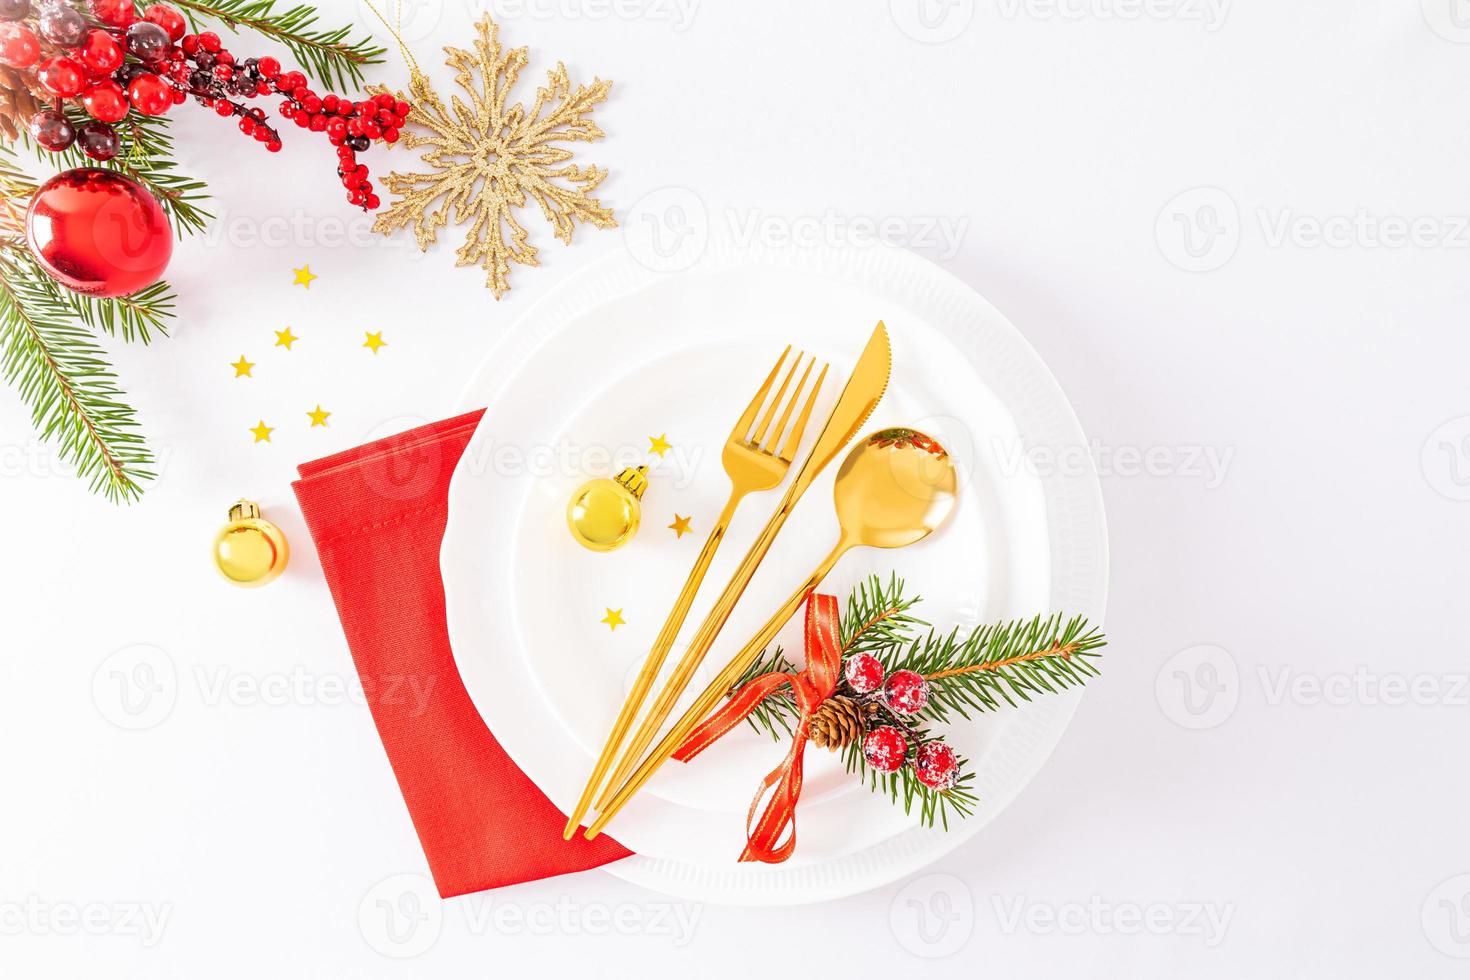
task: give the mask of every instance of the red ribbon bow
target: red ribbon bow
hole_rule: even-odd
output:
[[[791,684],[800,713],[788,754],[781,764],[766,776],[751,805],[747,821],[747,844],[739,860],[779,863],[789,858],[795,847],[795,809],[803,784],[803,758],[811,715],[835,690],[839,677],[841,654],[839,605],[836,596],[812,594],[807,601],[805,627],[805,669],[798,674],[774,672],[758,676],[739,689],[724,706],[693,731],[673,756],[686,763],[746,719],[760,702],[784,684]],[[764,796],[775,785],[775,791],[757,819]]]

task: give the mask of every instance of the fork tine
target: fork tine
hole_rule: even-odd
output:
[[[802,360],[803,354],[798,352],[790,368],[777,391],[770,401],[769,407],[756,431],[749,439],[749,444],[754,447],[759,447],[793,377]]]
[[[769,441],[761,446],[762,450],[771,454],[775,454],[775,447],[779,445],[788,422],[796,404],[800,399],[811,370],[815,363],[815,355],[808,362],[799,382],[792,392],[780,417],[770,435]]]
[[[733,442],[742,442],[748,433],[764,400],[780,370],[786,357],[791,351],[791,346],[787,345],[774,367],[761,386],[732,430],[729,440]]]
[[[826,375],[829,365],[825,363],[819,374],[804,406],[793,427],[779,455],[781,459],[791,463],[795,453],[800,444],[805,427],[811,414]]]

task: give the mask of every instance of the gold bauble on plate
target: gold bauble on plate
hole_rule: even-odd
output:
[[[615,550],[632,538],[638,529],[641,517],[641,498],[647,485],[647,465],[623,469],[615,478],[598,478],[583,484],[572,496],[567,508],[567,523],[573,537],[582,546],[594,551],[603,552]]]
[[[214,545],[214,558],[217,566],[228,582],[243,587],[257,587],[266,585],[280,576],[288,563],[289,549],[284,535],[275,524],[261,517],[259,507],[255,502],[241,499],[229,510],[229,522],[217,535]]]

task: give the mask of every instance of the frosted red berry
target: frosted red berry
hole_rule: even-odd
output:
[[[870,653],[859,653],[847,658],[844,667],[844,676],[849,686],[857,693],[864,694],[877,690],[882,684],[884,676],[884,669],[878,658]]]
[[[129,26],[137,19],[132,0],[91,0],[90,6],[93,14],[97,19],[113,27],[124,28]]]
[[[884,682],[882,697],[884,704],[895,713],[906,715],[913,714],[923,709],[928,703],[928,684],[920,674],[911,670],[898,670],[891,673]]]
[[[0,31],[0,62],[15,68],[28,68],[36,63],[40,55],[40,44],[39,39],[34,32],[24,25],[6,23]]]
[[[869,732],[863,739],[862,750],[865,762],[868,767],[880,773],[890,773],[898,771],[904,764],[908,748],[907,741],[902,731],[892,726],[880,726]]]
[[[934,790],[945,791],[954,786],[959,774],[959,763],[955,752],[947,745],[939,741],[930,741],[920,746],[916,752],[914,766],[917,779],[924,785]]]

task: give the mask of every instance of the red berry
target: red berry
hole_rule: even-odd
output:
[[[222,117],[227,117],[234,114],[235,108],[227,99],[220,99],[214,104],[214,108],[217,114]]]
[[[395,102],[393,107],[396,115],[400,117],[406,117],[411,109],[410,103],[400,100]]]
[[[370,139],[376,139],[381,137],[382,131],[380,127],[374,122],[365,122],[362,127],[362,134]]]
[[[374,96],[373,101],[379,106],[392,106],[395,100],[391,94],[387,93],[381,93]]]
[[[179,43],[184,53],[188,55],[194,55],[200,50],[200,46],[198,36],[193,34],[186,34]]]
[[[40,45],[39,38],[30,28],[23,25],[6,23],[1,29],[4,33],[0,35],[0,62],[15,68],[27,68],[35,64],[40,56]]]
[[[347,130],[347,126],[344,120],[339,117],[333,116],[326,122],[326,131],[330,139],[339,140],[345,138]]]
[[[109,124],[93,121],[81,126],[77,134],[78,145],[89,158],[105,161],[112,159],[118,154],[120,142],[115,130]]]
[[[73,97],[81,93],[86,83],[86,74],[82,64],[68,57],[62,56],[55,56],[42,61],[38,66],[37,71],[40,82],[48,92],[63,98]]]
[[[186,27],[185,20],[181,13],[173,8],[161,3],[156,3],[145,8],[143,16],[145,20],[156,24],[165,29],[168,33],[171,40],[177,42],[184,36]]]
[[[77,56],[87,70],[94,76],[107,75],[114,71],[122,64],[124,57],[123,49],[107,31],[94,29],[88,32],[77,52]]]
[[[93,118],[103,122],[117,122],[125,117],[129,108],[128,101],[121,86],[109,79],[93,83],[81,93],[81,101],[85,109]]]
[[[249,135],[253,135],[256,129],[256,120],[251,116],[243,114],[240,120],[238,126],[242,133]]]
[[[883,701],[888,708],[898,714],[913,714],[923,709],[928,704],[928,684],[921,675],[911,670],[898,670],[889,675],[883,686]]]
[[[144,115],[155,116],[163,115],[173,103],[172,95],[173,91],[166,81],[152,73],[142,73],[133,78],[129,83],[127,91],[128,98],[134,108]]]
[[[899,729],[891,726],[876,727],[866,735],[862,744],[862,751],[865,762],[868,767],[880,773],[890,773],[898,771],[904,764],[908,748],[905,736]]]
[[[379,197],[375,194],[369,193],[364,204],[369,210],[376,209],[381,204]]]
[[[207,52],[216,53],[220,51],[221,43],[219,36],[213,32],[201,32],[198,36],[198,43],[200,48]]]
[[[230,52],[222,48],[215,56],[216,64],[234,65],[236,62],[234,55]]]
[[[321,114],[310,115],[309,122],[309,130],[313,132],[323,132],[326,128],[326,117]]]
[[[272,139],[266,144],[266,148],[270,153],[279,152],[282,145],[278,139]]]
[[[91,0],[90,6],[95,18],[113,27],[126,28],[137,20],[132,0]]]
[[[32,115],[28,123],[28,130],[33,139],[41,146],[54,152],[60,152],[69,148],[75,140],[77,135],[74,128],[61,112],[55,109],[44,109]]]
[[[308,114],[303,111],[295,114],[293,118],[297,126],[303,128],[308,128],[310,124],[311,118]]]
[[[395,128],[388,128],[383,130],[382,139],[389,144],[395,143],[399,137],[399,131]]]
[[[940,791],[948,790],[954,786],[959,774],[959,766],[957,756],[951,748],[942,742],[932,741],[920,746],[916,752],[915,765],[915,773],[918,780],[927,787]]]
[[[302,100],[303,107],[310,113],[314,115],[322,112],[323,108],[323,104],[322,100],[313,94],[308,96]]]
[[[271,87],[268,81],[263,79],[257,84],[256,95],[265,96],[271,94]]]
[[[848,658],[844,666],[844,676],[849,686],[857,693],[866,694],[876,690],[883,684],[884,670],[878,658],[870,653],[858,653]]]
[[[331,113],[336,113],[340,99],[337,95],[329,93],[322,100],[322,106],[324,111]]]
[[[347,129],[348,135],[354,137],[363,135],[363,129],[361,121],[356,118],[352,118],[347,121]]]
[[[188,93],[183,88],[173,88],[171,91],[171,101],[173,105],[180,105],[184,103],[188,97]]]
[[[261,75],[265,78],[275,78],[280,72],[280,62],[275,58],[270,56],[260,57],[257,63],[257,67]]]

